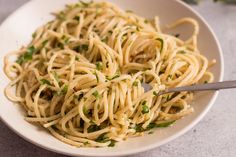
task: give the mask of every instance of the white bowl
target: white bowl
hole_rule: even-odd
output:
[[[78,0],[35,0],[29,2],[19,9],[6,20],[0,27],[0,50],[1,66],[0,70],[1,78],[0,84],[1,92],[0,98],[1,102],[0,107],[0,115],[2,120],[14,131],[19,135],[32,143],[49,150],[59,153],[75,156],[81,155],[88,156],[116,156],[127,155],[144,151],[160,146],[178,137],[193,127],[196,123],[200,121],[210,108],[215,100],[218,92],[214,92],[200,93],[196,95],[193,104],[195,111],[194,113],[180,120],[173,126],[168,128],[156,130],[154,134],[143,136],[144,137],[131,138],[124,142],[120,142],[114,148],[77,148],[66,144],[56,139],[46,131],[35,126],[29,123],[24,120],[24,113],[20,106],[9,101],[4,95],[3,90],[9,81],[3,71],[3,58],[8,52],[19,48],[30,41],[31,35],[36,28],[52,18],[50,13],[64,7],[65,3],[76,2]],[[184,17],[193,17],[200,23],[199,47],[202,53],[209,59],[216,59],[217,63],[211,70],[215,76],[215,81],[221,81],[223,77],[223,59],[220,46],[213,32],[200,15],[193,11],[191,8],[180,1],[174,0],[109,0],[124,9],[130,9],[142,16],[149,17],[160,16],[161,23],[165,24],[173,22],[178,19]],[[184,26],[174,30],[177,32],[183,37],[190,33],[190,29]]]

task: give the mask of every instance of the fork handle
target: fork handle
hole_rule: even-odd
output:
[[[213,83],[201,84],[189,86],[178,87],[174,88],[167,89],[161,94],[164,94],[174,92],[192,91],[199,91],[216,90],[223,89],[236,88],[236,80],[232,80],[234,81],[226,81]]]

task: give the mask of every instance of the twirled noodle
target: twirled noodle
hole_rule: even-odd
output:
[[[144,131],[157,127],[165,127],[170,125],[175,121],[192,112],[193,108],[189,104],[193,97],[193,93],[185,92],[157,96],[158,92],[167,88],[194,84],[205,81],[213,81],[213,75],[208,70],[208,60],[199,53],[197,46],[197,36],[199,32],[198,22],[191,18],[184,18],[169,26],[171,28],[184,23],[191,23],[194,27],[193,35],[185,42],[175,36],[162,33],[157,16],[154,21],[148,20],[128,11],[124,11],[107,2],[93,3],[80,2],[76,4],[69,5],[62,11],[55,14],[56,18],[39,28],[33,35],[33,39],[29,45],[11,53],[5,57],[5,73],[11,80],[5,91],[6,96],[12,101],[20,103],[27,112],[26,120],[30,122],[37,122],[45,128],[54,136],[62,141],[75,146],[81,147],[88,146],[95,147],[114,146],[114,142],[124,140],[128,137],[142,135]],[[149,91],[145,91],[142,85],[143,81],[153,88]],[[17,62],[9,62],[11,56],[18,56]],[[16,92],[11,92],[16,86]]]

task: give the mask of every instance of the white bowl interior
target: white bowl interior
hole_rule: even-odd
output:
[[[35,144],[50,150],[65,154],[72,155],[107,156],[111,156],[126,155],[150,149],[163,144],[175,138],[188,130],[199,121],[208,110],[216,97],[217,93],[207,92],[197,94],[193,103],[195,111],[194,113],[180,120],[173,126],[168,128],[156,130],[154,134],[143,136],[144,137],[131,138],[124,142],[120,142],[113,148],[77,148],[63,143],[56,139],[43,129],[29,123],[24,120],[24,113],[19,105],[11,103],[4,95],[3,90],[9,81],[3,72],[3,58],[9,51],[17,49],[30,41],[31,35],[37,27],[43,24],[51,18],[50,13],[64,7],[64,4],[78,1],[76,0],[33,0],[24,6],[17,11],[4,22],[0,28],[0,32],[1,36],[0,41],[0,48],[1,68],[0,72],[2,80],[0,82],[1,94],[0,115],[3,121],[12,129],[21,136]],[[145,0],[137,0],[133,1],[121,0],[109,0],[124,9],[131,9],[136,13],[147,18],[151,18],[157,15],[159,15],[162,25],[169,24],[182,17],[193,17],[200,23],[199,48],[201,51],[209,60],[216,59],[217,63],[211,70],[215,76],[215,81],[219,81],[222,79],[223,67],[223,62],[220,48],[211,30],[201,18],[188,7],[180,2],[173,0]],[[180,33],[181,37],[185,37],[191,33],[190,27],[184,25],[172,31],[172,33]]]

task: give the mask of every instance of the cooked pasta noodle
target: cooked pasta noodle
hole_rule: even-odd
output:
[[[79,147],[97,147],[114,146],[115,142],[124,140],[128,137],[143,135],[143,132],[158,127],[167,127],[177,120],[193,112],[193,108],[189,104],[193,98],[193,93],[186,92],[167,94],[161,96],[157,95],[159,91],[168,88],[195,84],[213,80],[213,74],[208,71],[209,65],[208,60],[199,51],[197,47],[197,38],[199,31],[198,23],[193,18],[183,18],[168,27],[172,28],[185,23],[193,24],[193,35],[184,41],[175,36],[163,33],[159,24],[159,18],[155,16],[154,20],[148,20],[128,11],[124,11],[107,2],[80,2],[76,4],[67,5],[65,9],[55,14],[55,19],[40,27],[33,35],[32,41],[25,47],[13,52],[6,56],[4,61],[5,65],[4,69],[6,74],[11,80],[4,93],[11,101],[20,103],[27,113],[26,120],[30,122],[36,122],[48,130],[53,136],[66,143]],[[144,90],[143,83],[149,84],[152,88],[148,91]],[[15,63],[11,61],[10,56],[18,57]]]

